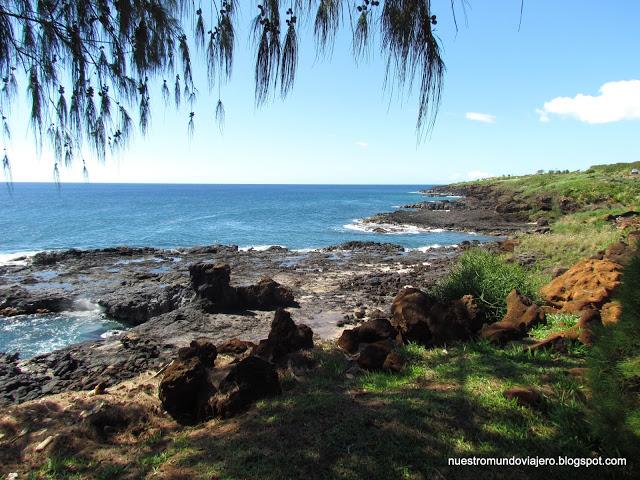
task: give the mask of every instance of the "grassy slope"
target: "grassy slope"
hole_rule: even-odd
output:
[[[568,197],[577,202],[580,207],[588,207],[595,205],[612,207],[631,206],[640,206],[640,176],[634,176],[629,173],[634,168],[640,168],[640,162],[594,166],[583,172],[553,173],[538,174],[514,177],[500,177],[465,183],[460,185],[475,183],[482,184],[489,184],[502,191],[515,193],[517,198],[527,200],[533,200],[540,195],[550,195],[555,198]],[[559,216],[558,204],[554,201],[554,209],[552,215]]]
[[[548,173],[514,177],[500,177],[465,183],[459,185],[479,184],[492,185],[497,191],[513,194],[515,198],[535,206],[538,196],[549,196],[553,199],[551,211],[545,212],[533,208],[529,213],[532,220],[543,216],[552,219],[551,233],[543,235],[520,235],[520,244],[516,249],[516,254],[535,254],[539,259],[538,266],[543,272],[557,266],[568,267],[581,258],[592,255],[614,242],[619,241],[625,234],[612,223],[604,220],[607,215],[622,213],[629,210],[640,209],[640,176],[629,174],[633,168],[640,168],[640,162],[593,166],[585,172]],[[562,197],[566,197],[577,203],[578,211],[563,216],[559,208],[559,201]]]

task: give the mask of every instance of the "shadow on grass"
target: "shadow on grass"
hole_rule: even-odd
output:
[[[401,374],[369,373],[352,378],[348,374],[349,364],[342,353],[334,350],[316,350],[319,367],[302,380],[283,379],[284,394],[277,398],[260,402],[250,411],[233,419],[212,421],[196,427],[183,428],[157,439],[157,444],[130,453],[127,466],[113,465],[103,458],[94,474],[74,476],[57,474],[33,478],[54,478],[275,479],[388,479],[569,478],[592,479],[633,477],[632,469],[615,467],[457,467],[448,465],[448,459],[455,457],[591,457],[596,446],[590,437],[584,403],[583,387],[567,375],[567,369],[583,365],[582,359],[556,356],[544,353],[533,355],[520,348],[497,349],[485,343],[472,343],[443,349],[428,349],[410,345],[401,350],[409,362]],[[542,389],[546,398],[539,410],[527,409],[503,398],[503,390],[512,385],[533,385]]]
[[[230,422],[212,422],[204,428],[194,430],[188,437],[189,450],[173,459],[172,470],[188,469],[202,478],[240,479],[327,478],[356,479],[515,478],[618,478],[630,472],[617,468],[597,467],[579,469],[572,467],[537,468],[515,467],[449,467],[448,457],[492,457],[590,457],[594,447],[589,436],[579,385],[567,379],[566,369],[581,365],[581,361],[544,355],[533,356],[517,349],[502,351],[483,344],[473,344],[466,347],[458,346],[445,353],[441,350],[424,350],[414,346],[405,349],[405,355],[411,358],[411,365],[400,375],[377,373],[348,381],[337,366],[335,354],[323,353],[324,357],[334,355],[313,377],[273,401],[261,402],[255,410]],[[529,410],[503,398],[502,391],[512,384],[548,384],[549,393],[541,411]]]

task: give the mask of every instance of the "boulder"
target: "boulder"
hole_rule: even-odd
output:
[[[576,325],[563,331],[551,335],[545,339],[528,346],[528,350],[549,349],[566,354],[571,343],[578,341],[588,346],[592,345],[592,333],[593,325],[601,322],[600,312],[594,309],[590,309],[582,312],[581,316]]]
[[[348,329],[343,331],[337,342],[338,346],[349,353],[353,354],[357,352],[359,344],[359,334],[358,336],[359,327],[354,329]]]
[[[191,285],[197,296],[208,301],[213,303],[217,308],[234,308],[239,306],[238,296],[235,288],[230,286],[230,274],[231,270],[229,266],[225,264],[203,263],[199,263],[189,266]]]
[[[393,343],[388,341],[380,341],[374,343],[366,344],[361,350],[357,360],[359,367],[364,369],[373,371],[382,369],[388,356],[393,352]]]
[[[254,348],[256,345],[255,343],[248,341],[241,340],[237,338],[233,338],[217,346],[217,350],[219,354],[237,355],[242,354]]]
[[[500,252],[504,252],[509,253],[514,252],[516,246],[520,243],[519,240],[515,239],[508,239],[497,243],[498,244],[498,248]]]
[[[358,333],[358,343],[371,343],[383,340],[395,340],[397,335],[397,331],[386,318],[377,318],[369,320],[356,329]]]
[[[282,359],[288,354],[303,349],[309,349],[313,348],[313,332],[307,325],[296,325],[293,321],[289,312],[283,309],[278,308],[275,313],[270,332],[267,339],[261,340],[257,346],[253,349],[252,354],[272,362],[277,362]]]
[[[191,280],[191,285],[196,294],[204,303],[204,309],[213,312],[228,309],[269,309],[279,307],[296,306],[293,294],[290,290],[268,277],[262,278],[257,284],[235,287],[230,285],[230,265],[209,263],[192,264],[189,268]]]
[[[279,307],[295,306],[294,296],[292,292],[274,280],[268,277],[263,277],[257,284],[236,288],[241,304],[245,308],[268,309]]]
[[[207,372],[200,359],[196,355],[184,360],[176,359],[165,371],[159,386],[159,397],[165,410],[178,421],[185,423],[193,423],[204,418],[205,404],[213,390],[207,379]]]
[[[569,197],[563,196],[559,198],[559,205],[560,211],[564,214],[571,213],[577,211],[579,207],[575,200]]]
[[[183,347],[178,350],[178,356],[180,360],[186,360],[193,357],[198,357],[202,363],[204,367],[208,368],[213,366],[217,356],[217,349],[215,345],[205,338],[199,338],[192,341],[188,347]]]
[[[386,371],[397,373],[401,371],[405,364],[404,358],[395,351],[391,351],[386,357],[382,366],[382,369]]]
[[[399,332],[405,342],[414,342],[424,344],[431,342],[432,336],[428,324],[428,315],[435,302],[432,298],[423,291],[412,287],[408,287],[401,290],[396,296],[393,301],[391,309],[391,323]]]
[[[397,330],[391,324],[388,319],[380,318],[371,319],[364,323],[360,326],[353,329],[343,331],[337,343],[339,347],[352,354],[356,353],[362,344],[366,344],[389,340],[395,342],[397,338],[398,334]]]
[[[255,401],[282,393],[275,366],[259,357],[251,356],[222,368],[205,367],[200,356],[195,354],[184,358],[178,357],[165,371],[159,387],[159,396],[165,410],[179,422],[189,424],[207,420],[214,417],[226,418],[245,410]],[[210,348],[207,343],[207,347],[199,352],[205,352]]]
[[[411,341],[427,345],[440,345],[452,341],[468,339],[482,326],[482,317],[476,304],[471,296],[465,296],[460,299],[444,304],[437,301],[421,290],[410,287],[401,290],[395,298],[391,308],[392,316],[391,323],[398,331],[402,339],[406,342]]]
[[[539,324],[544,324],[546,320],[544,311],[525,296],[519,293],[517,289],[513,289],[506,298],[507,308],[507,312],[502,321],[527,330]]]
[[[231,365],[218,382],[214,381],[217,391],[208,401],[208,411],[214,417],[227,418],[245,410],[258,400],[275,396],[282,392],[277,372],[272,364],[256,356],[250,356],[232,365]]]
[[[72,309],[73,305],[73,300],[66,292],[57,290],[30,290],[17,286],[0,289],[0,310],[2,315],[7,316],[53,312],[58,312]]]
[[[612,301],[603,305],[600,311],[601,316],[601,320],[604,325],[609,325],[617,323],[621,317],[622,309],[620,302],[616,301]]]
[[[553,200],[551,196],[547,195],[539,195],[535,197],[536,206],[539,210],[546,211],[551,211],[553,207]]]
[[[597,309],[609,301],[612,294],[620,284],[620,280],[622,269],[621,265],[606,259],[584,259],[572,266],[568,271],[557,277],[541,289],[541,293],[548,303],[565,312],[575,313],[588,309]]]
[[[522,338],[528,330],[535,326],[546,322],[546,318],[544,310],[537,306],[528,298],[522,295],[514,288],[507,297],[507,312],[504,318],[500,321],[484,326],[480,332],[480,337],[496,344],[503,345],[510,341]]]
[[[603,253],[605,259],[612,261],[621,265],[625,265],[633,256],[636,251],[624,242],[615,242],[607,247]]]
[[[543,403],[543,399],[538,390],[532,387],[511,387],[503,392],[504,397],[509,400],[515,400],[518,405],[533,408],[537,408],[541,407]]]

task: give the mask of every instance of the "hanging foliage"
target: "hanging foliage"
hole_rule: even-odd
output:
[[[173,102],[178,109],[184,98],[195,110],[197,89],[194,83],[194,67],[200,64],[192,54],[191,47],[203,54],[210,89],[228,81],[232,74],[236,37],[238,0],[216,0],[199,5],[191,0],[78,0],[73,2],[54,0],[0,0],[0,108],[4,147],[10,138],[11,107],[19,90],[28,94],[30,124],[38,142],[48,141],[55,154],[55,174],[59,175],[60,165],[69,165],[82,146],[90,146],[100,159],[104,159],[109,151],[123,147],[132,136],[133,114],[142,133],[148,130],[151,118],[152,92],[156,81],[162,80],[160,92],[165,105],[169,103],[170,89],[167,79],[175,78]],[[387,60],[387,80],[409,87],[415,83],[419,91],[417,126],[420,133],[432,127],[438,107],[445,69],[434,30],[437,21],[429,0],[261,0],[253,2],[257,10],[251,30],[255,46],[255,103],[260,106],[278,91],[284,98],[293,87],[299,60],[299,25],[311,25],[319,56],[331,52],[339,29],[350,23],[353,35],[353,51],[356,58],[363,55],[372,38],[379,38],[379,49]],[[455,2],[459,1],[463,7],[466,0],[439,0],[441,5],[453,11],[456,28]],[[216,104],[215,117],[220,127],[224,122],[224,108],[221,100]],[[189,116],[188,130],[193,133],[193,115]],[[6,154],[2,163],[6,173],[9,166]],[[379,29],[379,35],[372,35],[374,28]]]

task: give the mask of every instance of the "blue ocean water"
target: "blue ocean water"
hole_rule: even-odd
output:
[[[484,237],[454,232],[428,231],[412,228],[396,228],[393,233],[375,233],[367,230],[355,220],[429,198],[415,192],[430,185],[393,186],[267,185],[168,185],[146,184],[52,184],[14,183],[11,192],[4,188],[0,192],[0,254],[71,248],[98,248],[120,245],[170,248],[209,244],[234,244],[241,247],[279,245],[294,249],[318,248],[353,240],[371,240],[397,243],[409,248],[454,244],[466,239],[482,239]]]

